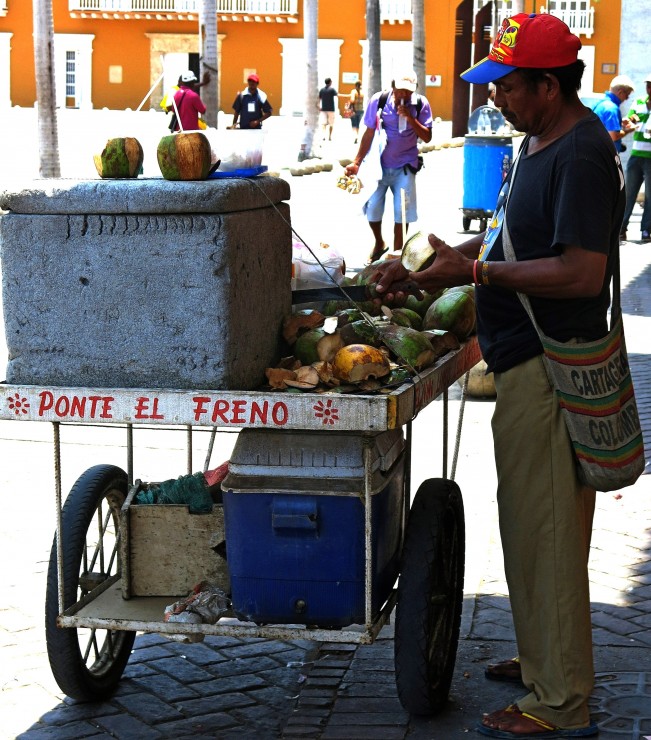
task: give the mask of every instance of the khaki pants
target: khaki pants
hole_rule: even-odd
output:
[[[498,509],[506,574],[524,683],[531,693],[516,702],[521,710],[564,728],[577,728],[589,724],[588,700],[594,681],[588,571],[587,564],[596,492],[581,485],[576,476],[572,449],[559,407],[545,373],[542,357],[539,356],[495,376],[498,395],[492,423],[498,483]]]

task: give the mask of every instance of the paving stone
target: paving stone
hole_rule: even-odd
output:
[[[262,686],[264,685],[264,681],[258,676],[254,675],[243,675],[239,676],[232,676],[222,677],[208,681],[195,684],[193,687],[196,692],[203,696],[214,694],[219,694],[242,691]]]
[[[336,713],[348,713],[352,712],[361,714],[366,713],[393,713],[407,716],[396,695],[395,699],[383,698],[360,698],[338,697],[336,705]]]
[[[244,674],[259,673],[267,669],[279,669],[279,662],[269,655],[259,654],[252,657],[231,659],[213,666],[213,675],[226,677]],[[289,670],[284,667],[283,670]]]
[[[406,729],[399,727],[378,727],[374,726],[368,727],[361,726],[351,727],[344,727],[328,725],[321,736],[322,740],[402,740],[406,735]]]
[[[610,614],[606,614],[602,612],[596,611],[592,613],[592,622],[594,626],[598,626],[615,634],[626,636],[641,630],[640,626],[633,622],[615,617]]]
[[[79,720],[94,719],[100,714],[105,715],[115,714],[121,710],[116,706],[112,706],[107,703],[100,703],[91,702],[87,703],[62,704],[47,712],[41,715],[40,720],[43,724],[51,725],[64,724]]]
[[[407,727],[409,716],[405,711],[395,712],[388,712],[350,713],[339,713],[337,706],[329,719],[328,728],[337,725],[349,726],[356,725],[372,726]]]
[[[227,712],[233,708],[250,706],[256,704],[256,700],[248,694],[237,692],[206,696],[201,698],[184,701],[176,705],[177,709],[184,714],[191,717],[198,715],[205,715],[220,712]]]
[[[214,677],[214,674],[196,665],[192,661],[178,656],[151,661],[149,665],[179,681],[186,683],[196,682],[210,679]]]
[[[107,717],[105,716],[96,718],[96,723],[120,740],[132,740],[161,738],[163,735],[158,730],[151,727],[137,719],[128,715],[123,714]]]
[[[259,642],[249,643],[238,646],[225,648],[220,651],[226,658],[234,659],[266,655],[271,655],[275,653],[280,653],[286,651],[286,646],[281,643],[269,641],[261,641]]]
[[[125,696],[121,696],[116,699],[117,703],[124,707],[129,712],[137,717],[144,722],[151,723],[156,723],[168,720],[174,720],[182,718],[180,712],[175,708],[149,693],[141,692],[141,693]]]
[[[147,647],[140,649],[134,649],[129,659],[129,662],[138,663],[158,659],[167,658],[171,655],[166,645],[165,649],[159,645],[156,645],[151,647]]]
[[[102,730],[93,725],[88,722],[74,722],[66,725],[46,726],[27,730],[19,735],[20,740],[44,740],[48,739],[61,740],[76,740],[80,738],[91,737],[95,737],[102,734]],[[145,735],[142,737],[149,737]]]
[[[223,736],[224,735],[214,733],[236,726],[238,722],[227,714],[221,713],[213,713],[215,714],[195,715],[180,721],[163,723],[155,728],[160,731],[164,737],[169,738],[193,737],[202,736],[214,738]]]
[[[150,676],[144,676],[134,680],[142,690],[144,689],[154,694],[166,702],[171,703],[182,701],[187,699],[196,698],[198,694],[189,686],[177,681],[166,675],[157,674]]]

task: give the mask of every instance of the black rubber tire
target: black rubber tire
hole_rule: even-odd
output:
[[[114,465],[99,465],[90,468],[80,476],[69,493],[62,510],[62,535],[64,598],[64,608],[68,608],[96,586],[118,572],[120,567],[118,548],[119,510],[125,500],[128,486],[126,473]],[[136,632],[77,628],[59,628],[56,623],[58,612],[58,588],[57,545],[55,536],[51,552],[47,582],[45,612],[46,643],[51,670],[61,690],[70,697],[79,701],[96,701],[108,697],[117,686],[130,656]]]
[[[463,587],[465,544],[463,504],[460,489],[454,482],[443,479],[429,479],[420,486],[410,510],[402,555],[395,623],[395,667],[398,695],[405,710],[414,715],[432,715],[440,711],[447,703],[456,657],[463,600]]]
[[[463,218],[462,216],[462,227],[465,232],[469,231],[471,223],[471,218],[469,217],[464,216]]]
[[[487,219],[481,219],[480,222],[479,228],[479,232],[483,232],[486,231],[487,225]]]

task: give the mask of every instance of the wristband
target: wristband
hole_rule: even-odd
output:
[[[473,267],[473,281],[475,285],[478,285],[479,283],[477,272],[478,264],[478,260],[474,260]]]

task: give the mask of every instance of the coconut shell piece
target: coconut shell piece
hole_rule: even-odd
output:
[[[286,318],[283,324],[283,337],[288,344],[293,345],[300,334],[311,329],[322,326],[325,320],[325,316],[319,312],[314,310],[309,309],[296,312]]]
[[[270,386],[276,389],[284,389],[287,387],[286,383],[289,379],[292,381],[296,379],[296,372],[287,369],[277,368],[268,368],[264,371]]]

